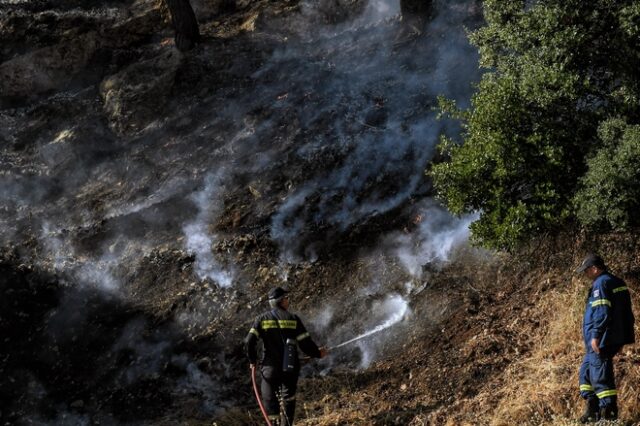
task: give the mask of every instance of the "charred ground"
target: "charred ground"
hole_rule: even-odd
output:
[[[519,256],[499,256],[457,246],[444,253],[413,251],[436,233],[427,225],[450,222],[429,198],[430,186],[423,172],[435,154],[433,146],[440,133],[456,133],[456,125],[432,121],[435,96],[443,92],[464,102],[477,71],[472,49],[464,46],[464,28],[481,24],[477,1],[435,2],[427,17],[407,25],[394,14],[378,16],[362,2],[322,2],[316,9],[305,2],[194,2],[204,40],[186,55],[174,49],[163,5],[151,0],[100,2],[17,2],[2,6],[0,17],[0,123],[2,196],[1,313],[0,417],[5,424],[260,424],[241,344],[252,318],[264,308],[264,293],[275,284],[286,283],[294,290],[292,300],[318,341],[332,345],[365,331],[390,294],[402,296],[410,308],[404,320],[364,345],[334,351],[330,360],[305,366],[298,416],[301,424],[535,424],[560,422],[578,412],[574,372],[580,354],[578,324],[583,287],[568,272],[587,247],[600,249],[616,260],[612,265],[637,290],[640,260],[633,237],[551,237]],[[628,350],[620,361],[625,419],[639,419],[640,404],[632,391],[640,360],[636,350]],[[233,286],[222,285],[224,277],[202,274],[202,264],[233,276]],[[199,251],[197,237],[206,239],[206,250]]]

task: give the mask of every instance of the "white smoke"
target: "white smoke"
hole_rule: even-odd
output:
[[[319,329],[323,330],[328,327],[332,320],[334,315],[335,308],[332,306],[327,306],[318,314],[314,317],[312,321],[314,325],[318,327]]]
[[[88,262],[81,265],[74,273],[77,280],[84,285],[92,286],[106,293],[116,294],[120,288],[120,281],[114,277],[111,271],[117,268],[119,264],[118,259],[109,258],[105,258],[95,262]]]
[[[74,256],[73,249],[58,235],[52,231],[52,225],[48,222],[43,222],[40,239],[44,248],[44,256],[51,259],[52,267],[57,271],[61,271],[65,269],[69,262],[72,262]]]
[[[61,273],[69,273],[81,288],[93,288],[106,294],[114,295],[120,291],[120,283],[113,273],[120,267],[121,259],[109,252],[97,259],[88,257],[84,255],[77,255],[71,242],[62,237],[59,231],[53,232],[50,223],[44,221],[40,238],[44,250],[42,254],[43,260],[51,265],[54,271]]]
[[[167,330],[162,331],[156,329],[153,334],[146,333],[148,325],[144,320],[138,319],[130,322],[126,325],[120,338],[111,350],[115,353],[123,351],[130,354],[131,360],[128,366],[119,372],[121,380],[126,384],[132,384],[144,378],[159,379],[163,371],[169,364],[180,369],[185,372],[175,385],[174,393],[181,396],[194,396],[202,402],[204,411],[208,413],[214,413],[218,407],[221,384],[208,374],[201,370],[191,356],[185,353],[173,354],[174,345],[171,332]]]
[[[295,22],[288,23],[289,29],[294,30],[297,36],[307,40],[313,40],[319,37],[328,37],[348,31],[355,30],[400,16],[400,0],[304,0],[300,4],[300,13]],[[332,22],[331,16],[338,18],[336,22],[323,27],[318,23],[325,21]],[[364,2],[364,7],[360,6]]]
[[[176,309],[173,318],[175,323],[183,333],[189,336],[203,335],[211,325],[212,319],[228,308],[228,304],[223,300],[216,298],[213,294],[212,284],[205,282],[200,286],[196,283],[191,283],[192,292],[190,296],[189,302],[186,306]],[[192,291],[198,289],[198,292]]]
[[[362,16],[355,20],[354,27],[375,23],[379,21],[397,16],[400,12],[400,4],[399,0],[370,0],[367,4],[366,8],[363,13]]]
[[[220,408],[218,404],[220,398],[219,393],[221,386],[219,382],[214,381],[210,375],[203,372],[186,354],[180,354],[172,357],[171,363],[185,370],[186,374],[179,380],[177,390],[180,394],[187,395],[191,395],[195,396],[202,401],[204,411],[207,413],[213,413]]]
[[[115,353],[124,350],[131,351],[131,361],[127,367],[118,372],[126,385],[134,383],[142,378],[149,377],[160,374],[165,364],[170,358],[171,343],[164,336],[160,335],[155,339],[150,339],[144,338],[147,325],[145,320],[140,319],[133,320],[126,325],[119,339],[115,344],[111,350]]]
[[[439,265],[449,262],[457,249],[468,243],[470,232],[469,227],[471,223],[477,219],[477,215],[467,215],[461,218],[456,218],[443,208],[431,200],[427,200],[419,205],[414,220],[419,221],[417,228],[412,232],[395,232],[384,238],[382,244],[390,249],[393,254],[400,262],[408,273],[413,277],[418,278],[422,276],[423,267],[427,265]]]
[[[375,353],[371,346],[370,342],[361,341],[357,341],[355,346],[359,349],[361,358],[359,363],[358,368],[365,369],[369,367],[374,360]]]
[[[444,2],[436,2],[436,17],[427,24],[423,36],[412,40],[396,40],[402,26],[397,22],[383,22],[363,28],[340,31],[318,29],[313,42],[289,43],[286,49],[276,51],[268,64],[255,74],[256,80],[268,77],[270,81],[280,81],[283,67],[287,70],[287,88],[271,87],[277,94],[286,91],[290,94],[282,103],[293,107],[304,90],[313,97],[313,108],[300,107],[296,112],[302,131],[329,120],[332,125],[324,132],[303,142],[296,154],[301,162],[322,161],[326,152],[333,152],[316,172],[291,189],[272,218],[271,237],[279,245],[283,258],[294,262],[318,252],[317,247],[357,226],[402,206],[411,199],[424,199],[430,186],[423,174],[435,152],[435,147],[442,133],[453,134],[458,130],[455,123],[437,121],[429,107],[440,94],[454,99],[464,108],[473,89],[473,81],[479,77],[477,69],[477,52],[470,46],[463,29],[464,23],[471,13]],[[363,16],[376,10],[380,17],[398,12],[398,2],[371,1]]]
[[[186,179],[182,178],[178,178],[167,183],[162,184],[153,194],[143,197],[139,200],[133,203],[125,203],[116,207],[111,209],[102,219],[103,220],[113,219],[116,218],[141,212],[162,203],[183,192],[185,187],[188,183]],[[83,226],[88,226],[88,223]]]
[[[205,186],[203,190],[193,194],[192,199],[197,205],[199,212],[195,220],[182,228],[186,239],[186,249],[196,256],[195,271],[200,279],[210,279],[225,289],[233,284],[233,271],[226,270],[220,265],[213,255],[212,248],[218,236],[209,231],[209,225],[223,209],[222,199],[221,195],[224,189],[223,181],[224,169],[219,172],[208,176],[205,180]]]

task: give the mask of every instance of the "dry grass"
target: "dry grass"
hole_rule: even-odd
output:
[[[410,394],[390,398],[391,392],[403,393],[397,388],[405,382],[403,367],[424,363],[422,358],[395,362],[385,361],[384,368],[374,366],[365,372],[333,375],[327,377],[302,380],[296,425],[304,426],[367,425],[446,426],[577,425],[576,418],[582,413],[583,403],[578,392],[578,369],[584,354],[581,332],[582,317],[588,282],[571,275],[572,262],[576,264],[585,251],[571,247],[540,247],[536,249],[544,258],[531,261],[531,255],[522,259],[501,258],[489,267],[470,263],[446,272],[446,282],[458,283],[457,287],[449,289],[452,299],[463,294],[465,290],[482,295],[483,304],[478,315],[456,320],[466,322],[457,325],[466,337],[473,331],[472,337],[460,341],[441,356],[429,361],[444,360],[452,354],[459,354],[435,375],[416,369]],[[615,361],[622,421],[613,424],[640,425],[640,344],[626,347]],[[443,399],[441,394],[460,390],[446,388],[444,383],[434,384],[429,381],[439,375],[457,375],[468,378],[473,365],[497,365],[479,384],[472,395],[460,391],[455,399]],[[640,257],[632,250],[623,255],[609,253],[610,258],[618,260],[609,265],[627,281],[637,313],[640,306]],[[497,346],[500,351],[486,355],[485,349]],[[491,363],[491,357],[506,359],[506,363]],[[448,329],[457,327],[448,319],[443,317]],[[420,356],[423,352],[417,351],[410,356]],[[465,383],[462,378],[454,383]]]
[[[533,295],[537,300],[535,313],[541,321],[539,330],[532,329],[532,349],[528,356],[514,361],[505,371],[499,381],[503,383],[502,389],[494,389],[500,395],[494,411],[487,413],[487,423],[493,426],[501,426],[521,424],[538,425],[574,425],[583,408],[583,402],[578,395],[578,369],[584,353],[581,332],[581,325],[585,294],[589,284],[573,277],[569,286],[557,285],[549,291]],[[640,380],[640,348],[636,346],[626,346],[616,360],[617,387],[620,393],[621,424],[640,424],[640,395],[638,391]],[[632,295],[635,306],[640,306],[637,290]],[[491,399],[486,395],[479,394],[478,400]]]
[[[505,371],[496,371],[494,377],[477,395],[422,413],[417,413],[407,425],[478,425],[483,424],[495,426],[526,425],[577,425],[576,419],[582,412],[583,402],[578,393],[578,369],[584,353],[581,332],[581,325],[585,296],[589,283],[572,276],[565,270],[533,270],[518,277],[526,286],[516,297],[534,301],[532,309],[525,309],[519,316],[503,322],[505,334],[516,336],[513,344],[529,348],[523,355],[515,355]],[[298,424],[308,426],[394,424],[392,412],[406,411],[408,407],[395,407],[378,400],[374,404],[366,391],[354,385],[349,389],[344,389],[337,396],[324,398],[316,410],[307,412],[306,419]],[[614,424],[640,424],[640,347],[627,346],[616,359],[616,373],[620,395],[621,421]],[[640,306],[638,282],[628,280],[635,306]],[[525,317],[536,318],[538,325],[527,325]],[[389,414],[387,423],[381,414],[387,410]],[[475,412],[478,416],[472,421]]]
[[[532,350],[529,356],[513,363],[504,374],[505,387],[500,391],[500,401],[491,417],[490,424],[496,426],[519,424],[546,424],[551,417],[553,425],[561,418],[571,417],[578,411],[577,386],[577,369],[581,361],[581,350],[580,323],[583,297],[579,294],[584,293],[583,289],[574,283],[571,287],[554,289],[537,298],[536,309],[540,319],[547,319],[538,330],[534,330]]]

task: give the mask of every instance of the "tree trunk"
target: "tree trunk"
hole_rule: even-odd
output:
[[[175,32],[175,41],[177,48],[181,51],[191,50],[200,39],[199,27],[193,10],[188,0],[165,0],[171,16],[173,25]]]
[[[426,18],[430,14],[432,7],[432,0],[400,0],[401,14],[402,12],[403,17],[417,17]]]
[[[415,34],[421,34],[425,23],[431,13],[433,0],[400,0],[400,4],[402,19],[406,29]]]

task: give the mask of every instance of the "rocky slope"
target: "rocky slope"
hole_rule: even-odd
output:
[[[424,171],[436,155],[434,147],[440,134],[456,134],[456,123],[436,120],[432,108],[438,95],[455,98],[464,106],[479,75],[475,52],[467,43],[464,30],[482,23],[477,1],[437,2],[417,18],[395,1],[279,2],[193,1],[204,39],[192,52],[180,53],[174,46],[163,4],[149,0],[98,2],[62,1],[15,1],[0,3],[0,62],[1,222],[0,417],[5,424],[260,424],[241,344],[252,318],[264,308],[264,295],[272,285],[290,286],[294,309],[301,312],[317,340],[332,346],[384,324],[392,326],[304,367],[299,414],[300,424],[537,424],[576,414],[573,369],[580,352],[577,324],[582,290],[568,272],[587,248],[605,248],[616,260],[614,266],[637,288],[638,261],[635,240],[611,236],[598,241],[586,238],[532,248],[529,257],[502,257],[466,247],[468,218],[453,218],[433,201]],[[639,357],[632,349],[621,360],[626,418],[638,419],[638,403],[631,398]],[[540,346],[538,336],[556,339],[549,349]],[[552,382],[531,379],[552,372]],[[535,388],[536,399],[517,384]]]

